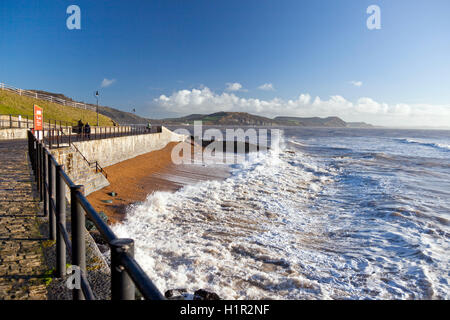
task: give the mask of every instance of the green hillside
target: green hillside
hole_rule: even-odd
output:
[[[84,123],[88,122],[91,126],[96,125],[97,121],[97,115],[94,111],[65,106],[47,101],[19,95],[15,93],[4,90],[0,90],[0,114],[18,114],[33,116],[33,105],[35,104],[44,109],[44,121],[48,123],[47,119],[66,121],[74,123],[81,119]],[[99,114],[99,122],[100,126],[112,126],[113,122],[109,117]]]

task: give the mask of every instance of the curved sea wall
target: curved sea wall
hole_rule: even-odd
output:
[[[149,152],[159,150],[163,148],[170,142],[180,142],[185,140],[186,136],[177,134],[162,126],[162,132],[158,133],[147,134],[119,137],[106,139],[94,140],[73,143],[78,149],[90,162],[94,161],[98,161],[99,165],[104,168]]]

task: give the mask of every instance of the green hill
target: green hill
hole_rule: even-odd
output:
[[[122,125],[129,124],[147,124],[149,121],[149,119],[142,117],[130,112],[123,111],[113,108],[107,106],[103,106],[99,105],[99,113],[104,115],[118,123]],[[63,94],[40,90],[28,90],[30,91],[60,99],[80,103],[85,103],[83,102],[74,100],[71,98]],[[86,103],[87,106],[95,109],[97,105]]]
[[[310,127],[338,127],[342,128],[349,127],[353,127],[357,128],[362,127],[372,127],[368,124],[362,123],[348,123],[338,117],[329,117],[325,118],[313,117],[306,118],[298,117],[276,117],[272,119],[243,112],[218,112],[209,115],[203,114],[193,114],[178,118],[171,118],[159,120],[152,120],[156,123],[159,122],[167,124],[191,124],[197,120],[201,120],[206,125],[238,125],[261,126],[287,126]]]
[[[290,125],[306,127],[346,127],[347,123],[341,119],[337,117],[329,117],[325,118],[313,117],[306,118],[300,117],[280,117],[282,116],[274,118],[275,121],[284,122]]]
[[[28,115],[31,117],[33,114],[33,107],[35,104],[44,109],[44,121],[48,123],[48,119],[65,121],[75,123],[79,120],[82,119],[85,124],[87,122],[92,125],[96,125],[97,121],[97,116],[96,112],[62,105],[48,101],[25,96],[21,96],[12,92],[4,90],[0,90],[0,114],[15,114]],[[113,126],[113,121],[108,117],[99,113],[99,124],[102,126]]]
[[[200,120],[206,125],[250,125],[269,126],[278,125],[282,124],[272,119],[243,112],[218,112],[211,114],[207,115],[201,114],[194,114],[183,117],[177,118],[171,118],[160,120],[164,123],[187,123],[191,124],[195,121]]]

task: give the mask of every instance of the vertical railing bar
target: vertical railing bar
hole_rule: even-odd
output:
[[[49,212],[49,204],[48,189],[49,185],[48,176],[48,160],[47,162],[48,157],[47,157],[45,149],[43,147],[43,158],[42,156],[43,164],[43,199],[44,203],[43,205],[44,213],[44,217],[47,217]]]
[[[134,283],[120,262],[120,255],[124,254],[128,254],[132,257],[134,257],[134,241],[131,239],[116,239],[111,241],[110,245],[111,251],[111,296],[112,300],[135,300],[135,287]]]
[[[86,261],[84,232],[85,228],[85,217],[83,212],[81,206],[78,201],[77,193],[83,193],[83,186],[78,185],[74,186],[71,186],[71,220],[72,242],[72,263],[80,269],[80,273],[86,274]],[[85,298],[81,288],[76,288],[76,286],[73,290],[73,300],[84,300]]]
[[[48,158],[49,156],[50,166],[48,171],[49,187],[49,197],[53,202],[54,204],[55,198],[54,196],[55,192],[55,173],[54,166],[50,163],[52,163],[51,159],[51,155],[49,152]],[[55,212],[54,214],[53,209],[50,205],[49,216],[48,214],[49,224],[49,239],[52,240],[56,240],[56,225]]]
[[[57,165],[55,169],[56,183],[56,223],[57,227],[56,240],[56,276],[60,278],[66,274],[66,248],[63,235],[62,234],[63,230],[60,230],[60,226],[66,226],[66,210],[65,183],[63,179],[62,173],[65,168],[61,165]],[[49,156],[49,162],[50,160],[50,154]]]
[[[39,140],[38,147],[39,167],[39,186],[40,202],[42,202],[44,193],[43,186],[44,175],[43,170],[43,147],[41,142]]]

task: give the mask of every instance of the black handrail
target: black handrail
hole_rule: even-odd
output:
[[[80,193],[81,194],[77,194],[77,199],[85,211],[87,215],[94,224],[95,224],[97,229],[106,241],[109,242],[118,239],[117,237],[114,233],[99,215],[98,214],[97,215],[95,210],[86,198]]]
[[[49,218],[49,240],[56,240],[56,277],[62,278],[66,273],[66,249],[71,253],[73,266],[79,267],[80,275],[80,288],[73,288],[73,300],[80,300],[87,299],[92,301],[95,297],[87,279],[86,265],[85,224],[86,217],[92,221],[111,250],[111,296],[113,300],[134,300],[136,287],[145,299],[164,299],[164,297],[137,262],[134,257],[134,241],[130,239],[124,239],[118,238],[106,223],[102,219],[83,194],[83,186],[76,186],[65,172],[63,166],[59,165],[51,153],[42,142],[35,137],[32,132],[28,130],[28,149],[30,160],[37,184],[40,200],[44,202],[44,215]],[[71,213],[71,239],[66,226],[66,186],[70,191]]]

